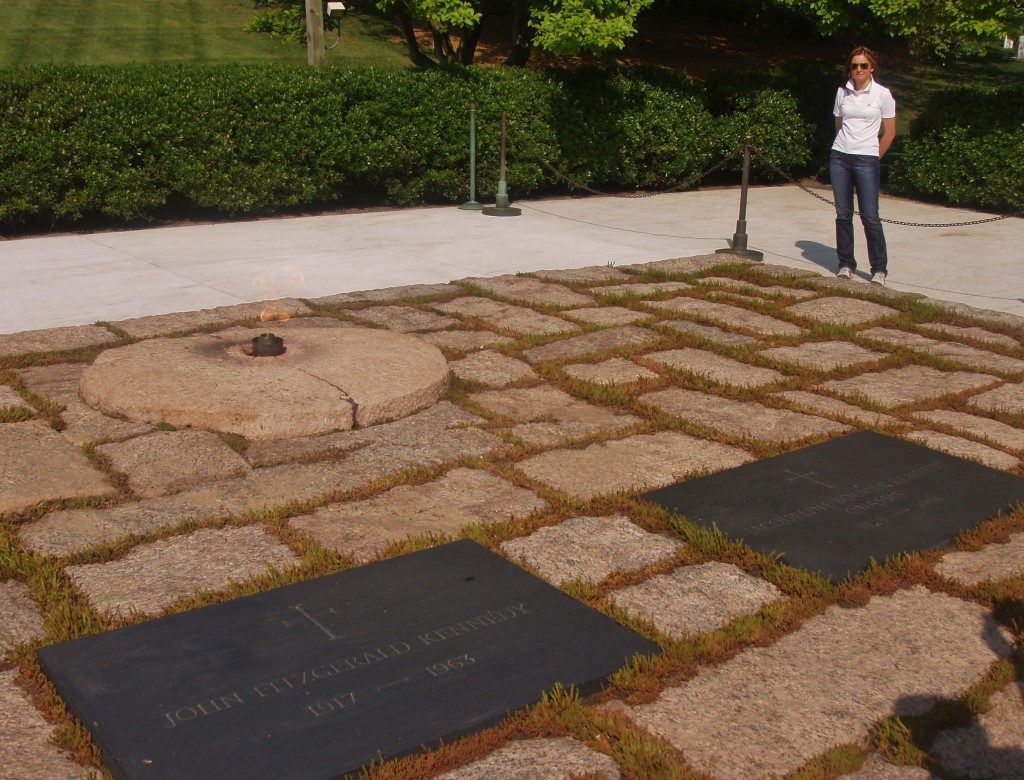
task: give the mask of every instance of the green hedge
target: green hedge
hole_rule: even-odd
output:
[[[765,153],[790,170],[809,160],[807,129],[791,93],[771,87],[736,88],[725,113],[713,114],[709,105],[720,98],[664,71],[528,71],[506,68],[427,72],[366,69],[354,71],[243,65],[219,67],[186,66],[16,69],[0,72],[0,229],[27,230],[86,223],[135,223],[194,215],[223,216],[265,214],[303,207],[379,204],[456,203],[467,197],[467,106],[475,100],[479,108],[479,192],[486,198],[496,187],[499,112],[510,114],[508,184],[514,197],[570,189],[542,160],[591,187],[624,189],[669,187],[698,173],[734,149],[745,131],[752,130]]]
[[[1004,87],[961,87],[940,91],[931,96],[924,109],[912,124],[900,156],[890,173],[888,187],[894,193],[936,199],[955,204],[1019,213],[1024,212],[1024,86]]]

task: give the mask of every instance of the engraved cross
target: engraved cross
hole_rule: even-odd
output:
[[[341,639],[342,635],[335,634],[332,630],[305,609],[302,604],[296,604],[289,607],[300,615],[302,619],[311,623],[318,629],[328,636],[331,641]],[[281,622],[286,627],[290,627],[299,623],[286,621]],[[327,614],[337,614],[334,608],[332,607],[327,610]]]
[[[816,472],[809,472],[805,474],[800,474],[788,469],[783,470],[788,474],[793,476],[785,481],[792,482],[802,479],[815,484],[828,488],[832,488],[834,486],[812,478],[812,475],[816,474]]]

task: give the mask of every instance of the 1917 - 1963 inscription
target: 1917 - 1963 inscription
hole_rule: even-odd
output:
[[[338,778],[378,759],[408,754],[439,740],[447,741],[495,723],[509,711],[531,704],[558,682],[591,691],[635,654],[654,654],[658,647],[473,542],[463,541],[202,609],[39,650],[40,661],[75,715],[91,730],[114,777]]]

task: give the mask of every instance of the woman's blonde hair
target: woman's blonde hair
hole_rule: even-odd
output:
[[[876,75],[879,71],[878,58],[876,53],[870,49],[864,46],[855,46],[847,59],[846,68],[847,72],[851,72],[850,62],[854,56],[862,55],[867,59]]]

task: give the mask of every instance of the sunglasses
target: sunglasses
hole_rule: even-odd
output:
[[[871,67],[870,63],[850,63],[850,70],[863,69],[868,69]]]

